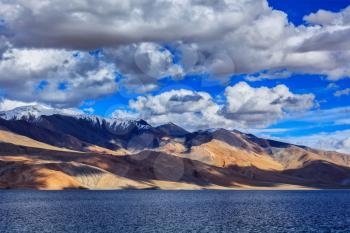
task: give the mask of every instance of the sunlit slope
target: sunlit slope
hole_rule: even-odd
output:
[[[0,142],[8,143],[16,145],[29,147],[45,149],[49,150],[64,151],[70,151],[70,150],[63,148],[53,146],[34,140],[28,137],[27,137],[10,132],[6,130],[0,129]]]
[[[328,152],[261,138],[236,131],[221,129],[204,130],[195,132],[189,132],[171,123],[163,126],[154,127],[143,121],[121,122],[90,116],[71,117],[67,116],[54,115],[27,119],[0,120],[0,188],[59,189],[79,188],[90,189],[230,189],[251,188],[255,189],[322,188],[350,188],[350,161],[348,155],[332,152]]]

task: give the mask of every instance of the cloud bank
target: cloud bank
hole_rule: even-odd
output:
[[[87,98],[100,98],[116,92],[120,86],[132,92],[143,93],[157,89],[159,85],[158,81],[166,76],[175,79],[185,78],[185,74],[206,73],[217,79],[226,79],[233,74],[253,74],[268,69],[272,74],[279,71],[326,75],[330,81],[350,77],[350,47],[348,40],[350,33],[350,7],[337,13],[321,10],[304,17],[306,25],[296,26],[289,22],[286,13],[271,8],[266,0],[221,0],[217,1],[197,0],[130,0],[126,1],[104,0],[86,0],[65,2],[57,0],[36,1],[32,0],[0,0],[0,74],[1,89],[8,98],[19,101],[37,101],[57,106],[77,106]],[[87,51],[101,49],[99,53],[89,55]],[[269,78],[268,75],[261,75],[259,79]],[[116,74],[121,76],[120,80],[115,80]],[[79,56],[73,56],[78,50]],[[285,72],[282,77],[288,77]]]
[[[262,87],[258,88],[251,87],[244,81],[233,86],[227,87],[225,93],[225,104],[220,104],[216,103],[213,97],[208,93],[181,89],[179,90],[173,90],[154,96],[141,96],[129,102],[129,106],[132,111],[126,111],[118,110],[114,112],[113,117],[126,119],[141,118],[155,125],[164,124],[170,122],[177,124],[187,129],[194,130],[212,128],[226,128],[230,129],[237,128],[264,127],[283,117],[288,112],[300,112],[308,110],[315,106],[314,95],[310,94],[292,94],[286,86],[280,85],[273,88]]]

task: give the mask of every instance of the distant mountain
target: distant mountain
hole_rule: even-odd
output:
[[[146,122],[142,120],[134,121],[124,121],[116,119],[105,118],[97,116],[83,114],[67,110],[62,112],[58,110],[42,106],[31,106],[27,107],[22,107],[9,111],[0,113],[0,124],[13,132],[18,133],[55,146],[63,146],[72,149],[81,150],[92,145],[95,145],[114,150],[130,146],[129,140],[135,139],[143,134],[153,134],[154,129]],[[153,147],[158,143],[155,139],[143,148]]]
[[[205,188],[350,188],[350,156],[345,154],[323,151],[306,147],[261,138],[235,130],[213,129],[190,132],[172,123],[154,127],[143,120],[128,120],[99,117],[69,110],[58,110],[43,106],[28,106],[0,113],[0,187],[9,188],[59,189],[68,188],[102,188],[109,189],[132,188],[194,189]]]
[[[189,134],[189,132],[182,128],[178,126],[173,123],[169,123],[167,124],[161,125],[155,128],[164,136],[177,137],[183,137]]]
[[[57,114],[62,115],[70,115],[72,116],[80,114],[73,110],[65,110],[55,109],[47,106],[41,105],[30,105],[32,106],[27,106],[19,107],[9,111],[1,111],[0,114],[0,118],[7,120],[22,120],[33,121],[38,119],[42,116],[48,116]]]

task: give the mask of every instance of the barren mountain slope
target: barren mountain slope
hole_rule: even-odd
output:
[[[146,189],[178,189],[273,188],[350,188],[350,160],[348,155],[332,152],[328,152],[257,137],[253,135],[222,129],[189,132],[171,123],[154,128],[144,121],[127,121],[80,115],[73,116],[57,115],[42,116],[36,109],[25,112],[19,110],[1,114],[7,119],[0,119],[0,187],[7,188],[57,189],[74,188],[101,189],[125,189],[129,188]]]
[[[53,146],[40,142],[24,136],[16,134],[6,130],[4,130],[0,128],[0,142],[9,143],[16,145],[37,148],[52,150],[61,151],[70,151],[70,150],[63,148]]]

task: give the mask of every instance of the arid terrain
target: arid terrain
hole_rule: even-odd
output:
[[[0,123],[0,188],[9,189],[36,189],[51,190],[74,189],[266,189],[303,189],[350,188],[350,157],[345,154],[321,151],[305,147],[259,138],[249,134],[221,129],[193,132],[189,132],[171,123],[157,127],[152,126],[143,121],[120,121],[89,116],[68,116],[58,115],[44,116],[24,115],[8,118],[3,114]]]

